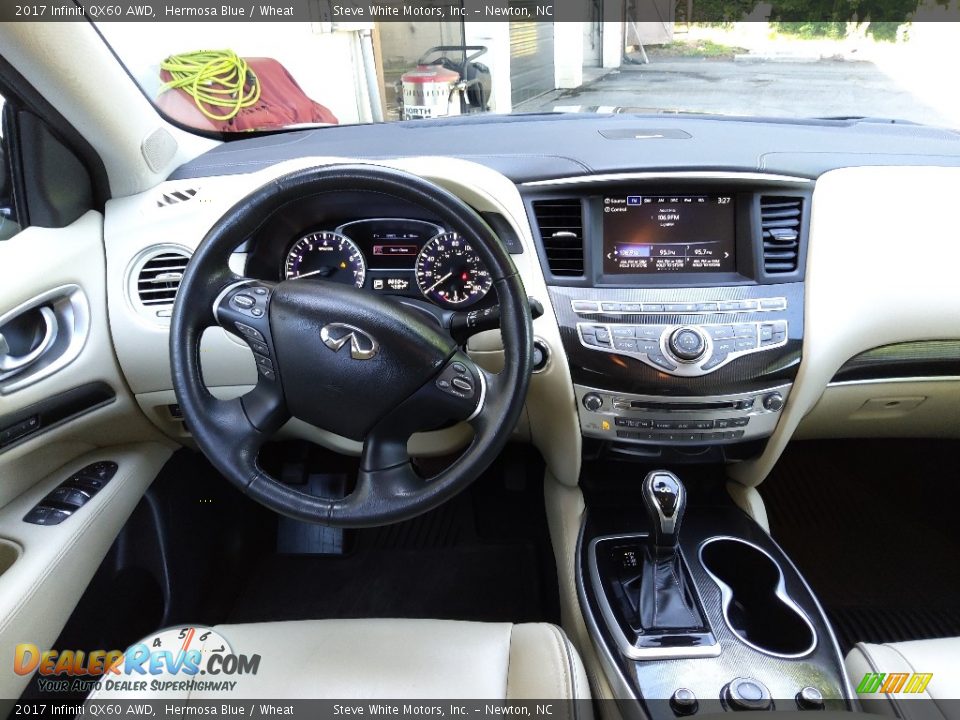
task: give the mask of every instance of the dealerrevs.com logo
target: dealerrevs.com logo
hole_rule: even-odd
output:
[[[71,692],[97,690],[111,692],[232,691],[238,682],[227,678],[245,675],[257,675],[262,656],[235,653],[225,638],[212,629],[200,627],[184,627],[165,630],[125,650],[40,650],[35,643],[21,643],[16,646],[14,656],[14,671],[20,675],[38,674],[40,690],[46,692]]]

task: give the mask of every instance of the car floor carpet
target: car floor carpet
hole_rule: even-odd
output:
[[[826,609],[845,655],[855,642],[890,642],[960,635],[960,567],[954,560],[960,553],[960,537],[955,520],[960,494],[956,467],[960,444],[954,441],[847,440],[793,442],[759,489],[766,503],[772,534],[800,569]]]
[[[344,531],[341,554],[293,553],[282,551],[298,545],[282,541],[299,533],[289,530],[281,536],[278,552],[262,554],[252,562],[241,588],[226,617],[227,622],[339,618],[427,618],[509,622],[560,621],[556,573],[543,507],[542,464],[528,461],[522,456],[498,463],[467,490],[437,508],[411,520],[384,527]],[[299,543],[300,548],[317,548],[318,542]]]

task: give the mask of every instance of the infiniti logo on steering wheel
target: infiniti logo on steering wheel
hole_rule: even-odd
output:
[[[321,330],[320,336],[325,345],[335,352],[339,351],[343,346],[349,343],[351,357],[356,360],[369,360],[379,353],[379,345],[375,339],[366,332],[348,324],[338,323],[331,323],[324,326]]]

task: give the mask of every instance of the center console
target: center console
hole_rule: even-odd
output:
[[[584,489],[589,504],[578,547],[578,585],[580,608],[615,696],[628,701],[622,704],[624,715],[666,719],[737,710],[850,710],[854,701],[837,642],[820,605],[799,572],[768,534],[734,505],[719,486],[697,477],[656,468],[638,477],[624,471],[624,463],[605,463],[602,469],[589,470]],[[699,497],[688,502],[687,487]]]
[[[800,362],[803,333],[803,273],[811,189],[807,180],[738,174],[706,173],[702,175],[622,176],[530,183],[525,197],[538,234],[538,248],[573,379],[580,425],[587,452],[704,461],[740,459],[758,454],[778,423]]]

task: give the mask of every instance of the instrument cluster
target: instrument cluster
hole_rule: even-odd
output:
[[[344,223],[331,230],[319,230],[302,235],[291,244],[283,260],[282,279],[319,279],[347,284],[385,294],[424,298],[444,308],[459,309],[473,306],[486,297],[492,285],[492,277],[475,250],[456,233],[428,221],[400,218],[367,218]]]

